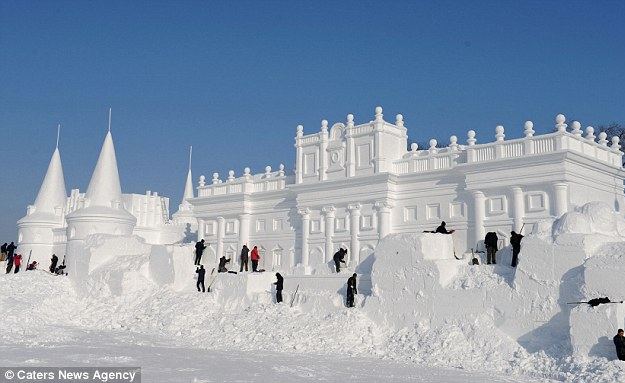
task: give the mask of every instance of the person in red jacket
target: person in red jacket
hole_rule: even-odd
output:
[[[14,273],[18,273],[20,268],[21,264],[22,255],[20,254],[16,254],[14,257],[14,263],[15,269]]]
[[[259,258],[260,258],[258,252],[257,246],[254,246],[253,250],[251,251],[252,271],[252,272],[256,272],[257,270]]]

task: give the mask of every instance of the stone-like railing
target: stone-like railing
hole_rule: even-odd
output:
[[[601,132],[598,137],[594,137],[594,128],[590,127],[586,128],[586,136],[582,137],[579,121],[572,122],[572,131],[566,131],[567,126],[563,115],[557,115],[556,120],[556,132],[540,136],[533,136],[533,123],[529,120],[525,125],[525,137],[504,142],[504,126],[496,126],[496,141],[491,143],[476,145],[475,131],[468,131],[467,145],[458,145],[456,136],[450,137],[450,145],[446,148],[436,148],[437,140],[430,140],[430,149],[418,151],[417,145],[413,144],[412,151],[407,153],[401,160],[394,161],[392,171],[396,174],[403,174],[448,169],[454,166],[466,163],[470,164],[503,159],[545,154],[566,150],[584,154],[615,167],[622,167],[622,158],[623,154],[620,149],[618,136],[613,137],[609,147],[606,133]]]
[[[289,176],[287,176],[284,170],[284,165],[280,164],[280,171],[271,172],[271,167],[267,166],[265,173],[250,175],[250,168],[245,168],[243,176],[235,178],[233,169],[230,171],[227,180],[220,180],[218,173],[213,173],[212,184],[207,184],[204,176],[200,177],[198,189],[198,197],[205,197],[236,194],[246,194],[284,190],[289,180]]]

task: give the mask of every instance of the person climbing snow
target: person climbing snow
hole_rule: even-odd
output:
[[[357,274],[355,273],[348,279],[347,284],[347,291],[346,306],[349,307],[354,307],[354,302],[355,294],[357,294],[357,280],[356,282]]]
[[[518,256],[520,251],[521,245],[521,241],[524,236],[520,234],[518,234],[514,231],[512,231],[511,234],[510,241],[513,251],[511,266],[516,267],[518,263]]]
[[[345,255],[347,252],[347,250],[341,248],[334,254],[333,258],[335,265],[336,272],[339,273],[340,271],[340,263],[346,263],[344,260]]]
[[[456,230],[452,230],[448,231],[446,228],[446,222],[444,221],[442,221],[440,226],[435,230],[435,233],[449,234],[453,234],[455,231]]]
[[[258,264],[260,258],[257,247],[255,245],[251,252],[252,270],[252,272],[257,272]]]
[[[200,291],[200,285],[201,287],[201,292],[205,292],[205,287],[204,283],[206,270],[205,270],[203,265],[200,265],[200,267],[196,268],[196,272],[198,275],[196,286],[198,290],[199,293]]]
[[[488,232],[485,237],[484,243],[487,251],[487,264],[496,264],[496,255],[498,244],[498,238],[496,232]]]
[[[49,269],[50,271],[50,273],[55,273],[57,262],[58,264],[58,257],[54,254],[53,253],[51,260],[51,264]]]
[[[36,270],[38,264],[37,261],[34,261],[32,262],[28,265],[27,266],[26,270]]]
[[[276,302],[278,303],[282,302],[283,279],[283,278],[280,273],[276,273],[276,274],[277,281],[272,284],[276,285]]]
[[[224,256],[222,256],[219,261],[218,270],[219,273],[228,272],[227,267],[226,269],[226,264],[230,262],[232,260],[230,259],[226,259],[226,257]]]
[[[194,265],[200,265],[201,258],[204,250],[205,248],[206,250],[205,241],[203,238],[202,240],[196,243],[195,248],[196,249],[195,252],[196,256]]]
[[[617,356],[619,360],[624,361],[625,361],[625,341],[624,330],[622,329],[618,329],[617,334],[618,335],[615,335],[613,339],[616,349]]]
[[[244,272],[243,271],[244,266],[247,273],[248,269],[249,251],[249,248],[245,245],[243,245],[240,256],[240,272]]]

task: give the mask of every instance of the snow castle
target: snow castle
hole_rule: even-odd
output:
[[[177,212],[169,219],[169,199],[147,190],[146,195],[122,194],[112,136],[109,129],[86,194],[74,188],[67,197],[58,147],[54,151],[48,170],[34,204],[28,207],[26,216],[18,221],[20,253],[26,254],[32,249],[33,259],[46,262],[51,253],[66,254],[68,245],[94,234],[137,235],[150,244],[171,244],[205,239],[209,244],[206,256],[213,261],[224,255],[236,262],[242,244],[259,246],[262,269],[288,269],[300,274],[327,274],[335,251],[341,247],[348,250],[348,266],[366,275],[371,269],[370,257],[379,241],[388,234],[430,231],[446,220],[448,228],[455,229],[453,250],[459,254],[482,249],[485,232],[495,231],[504,246],[509,244],[510,230],[530,232],[540,220],[561,216],[591,201],[602,201],[621,213],[624,207],[622,154],[617,136],[609,142],[603,131],[596,138],[593,127],[587,127],[584,136],[579,122],[573,121],[569,130],[563,115],[557,115],[554,133],[534,137],[532,121],[525,122],[524,138],[505,140],[504,126],[496,126],[493,142],[479,143],[474,130],[467,133],[466,144],[459,143],[458,137],[452,135],[446,148],[431,139],[427,149],[414,144],[408,149],[408,132],[401,115],[397,115],[393,124],[384,120],[381,107],[377,107],[372,121],[356,126],[353,115],[348,115],[346,123],[336,123],[330,127],[324,119],[319,132],[305,136],[302,125],[297,127],[295,139],[295,170],[289,173],[282,164],[276,172],[267,165],[265,173],[252,175],[247,167],[239,178],[232,169],[223,181],[216,172],[210,181],[201,175],[195,196],[190,165],[182,201]]]

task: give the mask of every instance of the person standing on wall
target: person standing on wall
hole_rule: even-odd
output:
[[[198,275],[197,283],[196,286],[198,290],[199,293],[200,291],[200,285],[201,287],[201,292],[205,292],[205,288],[204,283],[206,270],[205,270],[203,265],[199,265],[201,266],[195,270]]]
[[[14,257],[14,251],[17,247],[17,245],[16,247],[12,241],[7,247],[7,261],[6,274],[10,273],[13,267]]]
[[[346,306],[349,307],[354,307],[354,299],[356,293],[357,295],[357,285],[356,287],[357,280],[356,282],[357,274],[355,273],[348,279],[347,284],[347,291]]]
[[[516,267],[518,263],[518,255],[520,251],[521,243],[521,241],[524,236],[520,234],[518,234],[514,231],[512,231],[511,234],[510,242],[513,250],[513,253],[511,265],[512,267]]]
[[[244,266],[247,273],[248,269],[249,249],[246,245],[243,245],[240,256],[241,265],[240,263],[240,272],[244,272],[243,271]]]
[[[336,272],[339,273],[340,271],[340,263],[347,263],[344,261],[344,257],[347,251],[342,248],[341,248],[334,254],[333,259],[335,263]]]
[[[257,272],[258,264],[260,258],[257,247],[255,245],[251,252],[252,270],[252,272]]]
[[[282,302],[283,279],[283,278],[280,273],[276,273],[276,274],[277,281],[272,284],[276,285],[276,302],[278,303]]]
[[[196,243],[195,248],[195,250],[196,256],[194,265],[200,265],[201,258],[204,250],[205,248],[206,250],[205,241],[203,238],[202,240]]]
[[[485,237],[484,243],[487,250],[487,264],[496,264],[496,255],[498,243],[498,238],[496,232],[488,232]]]
[[[618,329],[617,334],[613,339],[616,349],[617,356],[619,360],[624,361],[625,361],[625,341],[624,330],[622,329]]]
[[[442,221],[440,226],[435,230],[435,233],[449,234],[453,234],[455,231],[456,230],[452,230],[448,231],[446,228],[446,222],[444,221]]]

